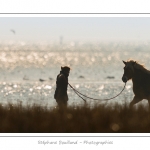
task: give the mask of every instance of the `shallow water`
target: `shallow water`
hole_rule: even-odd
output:
[[[123,69],[124,65],[121,60],[126,60],[130,58],[137,60],[145,64],[146,68],[150,69],[149,53],[150,43],[146,42],[140,43],[94,43],[90,44],[84,43],[73,43],[73,42],[61,45],[45,43],[32,44],[23,42],[15,43],[12,42],[8,44],[4,43],[0,43],[0,103],[3,105],[10,103],[17,104],[15,103],[30,104],[39,104],[44,106],[46,105],[52,107],[57,105],[53,97],[55,88],[55,81],[56,77],[60,70],[60,67],[64,65],[69,65],[72,69],[70,74],[69,79],[70,84],[82,93],[94,98],[103,99],[110,98],[118,94],[123,88],[124,84],[121,80],[123,73]],[[109,101],[100,101],[86,100],[90,105],[94,105],[96,101],[96,103],[114,104],[116,103],[123,104],[128,103],[132,100],[133,96],[132,87],[132,83],[133,82],[129,81],[125,89],[121,95],[114,99]],[[68,87],[69,105],[79,105],[84,104],[83,100],[81,99]],[[40,83],[39,79],[43,79],[44,81]],[[147,101],[143,101],[143,104],[147,104]]]

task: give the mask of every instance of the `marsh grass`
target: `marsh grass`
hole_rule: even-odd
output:
[[[127,105],[122,106],[122,105],[115,104],[114,107],[102,105],[97,105],[91,108],[87,105],[83,106],[73,106],[66,108],[53,108],[43,107],[35,105],[29,106],[30,105],[24,106],[20,104],[16,105],[9,104],[5,106],[0,105],[0,132],[3,133],[146,133],[150,132],[150,114],[148,110],[144,106],[140,106],[135,109],[129,109]]]

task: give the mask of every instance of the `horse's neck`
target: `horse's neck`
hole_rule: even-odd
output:
[[[133,83],[138,81],[142,80],[141,77],[141,70],[135,69],[134,72],[133,78],[132,79]]]
[[[138,69],[134,69],[134,74],[132,79],[133,83],[138,83],[142,82],[144,77],[145,77],[146,72],[141,71],[143,70]]]

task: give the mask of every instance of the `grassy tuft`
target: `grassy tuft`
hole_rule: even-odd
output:
[[[47,107],[43,107],[35,105],[31,106],[27,106],[25,107],[19,104],[14,106],[10,104],[6,106],[0,105],[0,132],[3,133],[146,133],[150,132],[150,113],[145,107],[141,106],[135,109],[129,109],[127,105],[121,106],[116,104],[113,108],[109,106],[105,107],[105,105],[98,105],[92,108],[86,105],[86,106],[75,107],[73,106],[66,108],[59,108],[61,109],[56,108],[50,109]]]

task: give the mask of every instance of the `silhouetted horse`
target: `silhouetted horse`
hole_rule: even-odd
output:
[[[130,104],[130,108],[131,107],[135,104],[144,99],[147,99],[149,103],[149,109],[150,107],[150,71],[148,70],[142,65],[133,60],[132,60],[125,62],[124,60],[123,62],[125,65],[124,69],[124,73],[122,79],[123,82],[127,82],[128,80],[132,79],[133,85],[133,91],[135,95],[133,99]]]

